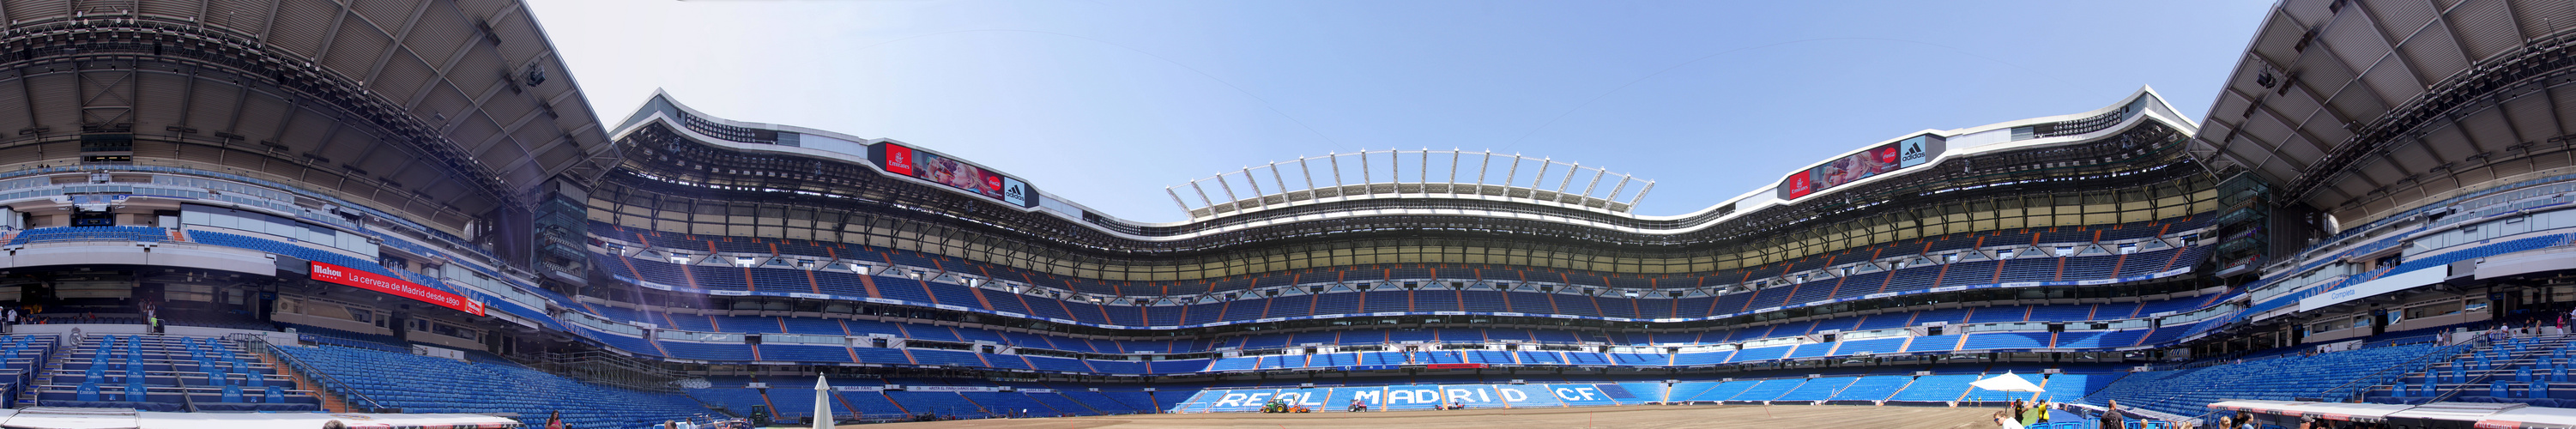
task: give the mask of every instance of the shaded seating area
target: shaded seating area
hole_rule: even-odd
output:
[[[310,366],[302,370],[323,373],[349,384],[352,400],[411,413],[517,413],[520,420],[530,425],[541,424],[548,413],[560,410],[567,424],[583,428],[641,427],[669,420],[687,420],[696,414],[711,413],[706,407],[678,393],[645,392],[600,386],[497,360],[477,362],[368,349],[331,346],[279,346],[274,349]]]

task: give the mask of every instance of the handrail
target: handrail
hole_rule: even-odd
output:
[[[309,378],[324,384],[325,392],[340,395],[345,401],[350,396],[354,396],[368,405],[370,410],[388,408],[360,391],[336,379],[329,374],[314,367],[294,355],[277,350],[261,335],[237,333],[225,336],[225,340],[243,344],[244,348],[271,356],[278,359]]]
[[[2426,402],[2444,402],[2474,386],[2491,378],[2495,374],[2487,373],[2465,381],[2462,387],[2454,389],[2446,389]],[[2493,341],[2481,335],[2472,342],[2469,349],[2473,353],[2480,348],[2492,345]]]
[[[703,408],[716,411],[726,416],[734,418],[743,418],[744,416],[736,413],[728,408],[716,404],[710,403],[693,395],[682,394],[681,396],[689,399],[699,404]]]

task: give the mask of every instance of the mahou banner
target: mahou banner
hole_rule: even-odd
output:
[[[311,279],[367,289],[426,302],[480,316],[487,316],[485,305],[448,292],[369,272],[320,262],[311,262]]]

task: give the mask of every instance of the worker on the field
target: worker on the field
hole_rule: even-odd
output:
[[[2025,408],[2019,417],[2021,422],[2025,426],[2030,426],[2039,424],[2045,421],[2048,414],[2047,402],[2034,400],[2031,406]]]

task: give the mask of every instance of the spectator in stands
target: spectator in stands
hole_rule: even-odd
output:
[[[2024,426],[2005,411],[1999,411],[1994,413],[1991,420],[1997,424],[1999,428],[2006,429],[2024,429]]]
[[[2099,418],[2100,428],[2105,429],[2125,429],[2125,417],[2120,409],[2116,400],[2108,400],[2104,410]]]
[[[18,314],[16,308],[8,308],[5,313],[5,317],[0,317],[0,322],[5,322],[5,325],[0,325],[0,332],[14,332],[14,327],[18,322]]]

